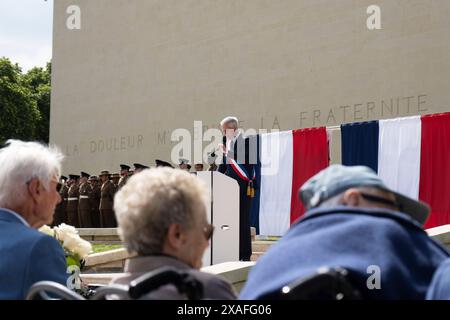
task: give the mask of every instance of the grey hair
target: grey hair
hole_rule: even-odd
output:
[[[157,168],[147,169],[131,177],[123,188],[117,192],[114,198],[114,209],[118,223],[120,236],[130,252],[135,252],[139,255],[149,255],[162,253],[169,226],[176,223],[187,229],[191,228],[200,214],[206,215],[206,199],[204,198],[205,190],[200,180],[195,176],[183,170],[164,167],[166,168]]]
[[[0,207],[11,208],[20,204],[25,200],[27,186],[27,182],[34,178],[39,179],[47,190],[51,181],[55,177],[58,181],[61,174],[61,163],[64,157],[57,147],[53,146],[48,147],[42,144],[35,142],[27,142],[11,139],[6,142],[5,148],[0,149]]]
[[[238,118],[231,116],[227,116],[220,122],[220,126],[222,127],[226,124],[231,124],[235,127],[233,128],[236,129],[238,128]]]

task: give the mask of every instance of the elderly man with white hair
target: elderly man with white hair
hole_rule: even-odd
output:
[[[115,195],[114,206],[119,228],[119,233],[129,252],[137,254],[137,256],[127,260],[125,266],[125,275],[112,281],[117,284],[128,284],[139,276],[162,267],[171,267],[188,274],[202,283],[204,298],[209,299],[236,299],[235,295],[230,284],[217,276],[197,270],[202,266],[202,258],[213,232],[213,226],[207,222],[205,201],[204,197],[205,191],[197,177],[183,170],[162,167],[142,171],[139,175],[133,175],[122,189]],[[187,297],[179,294],[173,285],[167,285],[143,297],[147,299],[182,299]]]
[[[250,160],[255,157],[256,149],[256,145],[250,143],[250,139],[244,136],[238,128],[238,121],[237,117],[227,116],[219,123],[223,134],[223,146],[222,144],[223,157],[222,164],[219,165],[218,171],[237,181],[240,191],[240,209],[239,216],[240,220],[239,237],[239,260],[246,261],[250,260],[252,253],[250,224],[250,214],[256,181],[254,164]]]
[[[30,287],[36,282],[46,280],[53,281],[66,285],[67,278],[66,269],[66,261],[62,247],[55,239],[36,230],[45,224],[51,224],[55,207],[61,200],[60,196],[57,190],[61,169],[62,154],[56,150],[34,142],[24,142],[16,140],[9,140],[4,148],[0,149],[0,272],[0,299],[24,299]]]

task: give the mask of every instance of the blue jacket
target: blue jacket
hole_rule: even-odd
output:
[[[434,275],[431,284],[427,293],[427,300],[450,300],[450,259],[447,259],[437,270]]]
[[[56,281],[66,286],[66,282],[68,275],[66,272],[66,262],[63,250],[58,241],[53,238],[25,225],[16,217],[10,213],[0,209],[0,299],[24,299],[30,287],[36,282],[44,280]]]
[[[240,299],[256,299],[265,294],[270,293],[295,280],[314,274],[318,268],[325,266],[330,267],[342,267],[348,269],[365,297],[371,299],[424,299],[434,273],[437,268],[449,255],[446,249],[429,237],[419,224],[403,213],[381,209],[362,209],[342,206],[330,209],[317,209],[309,211],[303,219],[293,225],[288,233],[268,250],[251,270],[247,282],[240,295]],[[366,283],[372,272],[368,272],[368,266],[377,265],[381,272],[381,288],[369,290]]]

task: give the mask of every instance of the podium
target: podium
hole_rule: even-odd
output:
[[[219,172],[211,171],[205,171],[201,172],[197,172],[197,177],[205,184],[207,191],[207,217],[209,222],[215,226],[215,230],[211,239],[209,248],[205,252],[203,258],[203,266],[207,266],[224,262],[233,261],[239,261],[239,185],[235,180]]]

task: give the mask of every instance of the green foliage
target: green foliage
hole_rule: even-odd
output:
[[[112,250],[117,249],[123,248],[123,245],[107,244],[93,244],[93,253],[96,253],[108,251]]]
[[[0,57],[0,143],[4,143],[8,139],[36,140],[48,143],[49,135],[50,101],[51,89],[51,63],[48,63],[45,69],[36,67],[30,70],[26,74],[22,74],[21,69],[17,64],[13,64],[9,59]]]

